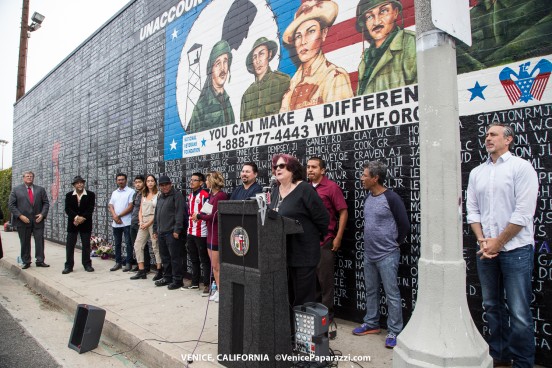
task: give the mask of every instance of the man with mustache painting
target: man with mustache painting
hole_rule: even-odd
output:
[[[294,19],[284,32],[283,39],[284,43],[294,48],[298,59],[301,63],[291,81],[289,89],[283,97],[280,112],[285,112],[349,98],[353,96],[349,75],[345,69],[339,67],[327,60],[322,50],[322,46],[327,36],[329,27],[333,25],[338,13],[338,5],[332,0],[308,0],[303,2],[297,11]]]
[[[232,55],[230,47],[227,41],[221,40],[214,45],[211,51],[207,66],[208,76],[196,105],[193,111],[191,119],[186,130],[190,134],[234,123],[235,119],[229,96],[223,88],[228,78],[232,61]]]
[[[356,14],[356,28],[369,43],[369,47],[363,51],[362,59],[359,66],[357,96],[395,88],[417,82],[416,49],[416,40],[414,32],[403,29],[396,24],[398,18],[403,9],[400,0],[361,0],[357,6]]]

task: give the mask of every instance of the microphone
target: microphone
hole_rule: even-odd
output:
[[[277,183],[277,179],[275,175],[272,175],[270,179],[270,187],[272,187],[272,188],[276,186],[278,182]]]

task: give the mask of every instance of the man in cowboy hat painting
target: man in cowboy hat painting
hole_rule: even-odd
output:
[[[359,67],[357,95],[362,95],[412,84],[417,82],[416,49],[416,40],[414,32],[402,29],[395,24],[402,10],[402,6],[400,0],[361,0],[357,6],[356,17],[356,28],[369,43],[370,47],[364,50]]]
[[[191,119],[186,130],[188,134],[190,134],[234,123],[235,119],[229,96],[224,89],[224,85],[229,78],[230,69],[232,61],[232,55],[230,47],[227,41],[221,40],[216,43],[213,47],[210,54],[207,66],[207,71],[208,75],[197,103],[194,108]]]
[[[283,39],[284,43],[294,47],[298,58],[301,63],[290,83],[290,87],[284,96],[282,102],[281,113],[293,110],[348,98],[353,96],[350,80],[347,71],[329,62],[322,51],[322,46],[328,33],[328,29],[334,22],[338,13],[338,5],[330,0],[306,0],[298,9],[293,20],[284,32]]]
[[[288,75],[278,71],[272,71],[269,64],[276,54],[278,50],[278,44],[272,40],[268,40],[265,36],[256,40],[251,50],[246,59],[246,65],[247,69],[250,73],[255,75],[255,80],[248,88],[245,92],[241,100],[240,121],[246,121],[278,113],[280,109],[283,95],[289,87],[290,79]]]

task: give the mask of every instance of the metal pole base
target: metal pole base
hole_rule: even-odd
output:
[[[396,346],[393,353],[393,367],[492,367],[493,362],[488,352],[488,346],[479,333],[472,319],[467,305],[465,293],[465,263],[463,259],[459,261],[436,261],[420,258],[418,266],[419,274],[419,297],[413,314],[408,324],[398,337]]]

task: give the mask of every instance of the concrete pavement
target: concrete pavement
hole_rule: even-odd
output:
[[[81,265],[75,265],[73,273],[62,275],[65,259],[65,246],[50,242],[45,243],[46,262],[52,267],[46,268],[36,268],[34,262],[28,270],[21,270],[16,260],[20,250],[17,232],[2,232],[1,233],[5,257],[0,261],[2,267],[72,315],[78,304],[89,304],[105,309],[106,317],[101,338],[114,341],[126,350],[132,350],[129,354],[148,367],[220,367],[219,363],[207,361],[208,357],[216,358],[218,337],[218,303],[211,302],[198,291],[169,290],[165,287],[156,287],[152,281],[153,274],[148,274],[147,280],[130,280],[131,273],[119,271],[109,272],[114,262],[93,257],[93,266],[96,271],[92,273],[85,272]],[[391,367],[392,351],[384,348],[385,330],[381,334],[358,337],[350,333],[357,324],[338,319],[337,339],[330,341],[330,348],[339,351],[346,357],[360,356],[364,361],[356,363],[342,361],[338,367]],[[197,359],[191,364],[186,363],[188,354],[196,354]],[[67,341],[72,332],[68,328]],[[75,261],[80,260],[80,255],[76,254]]]

